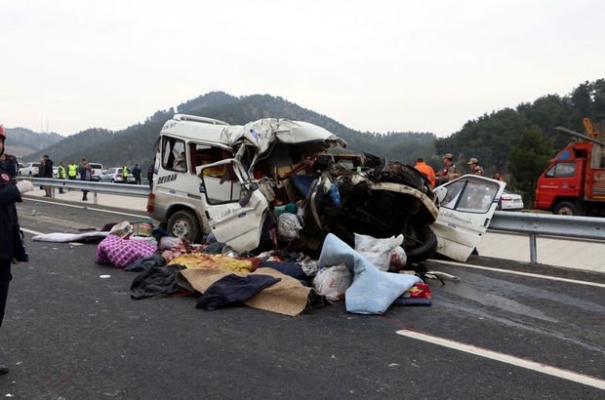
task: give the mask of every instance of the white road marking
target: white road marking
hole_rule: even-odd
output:
[[[432,259],[429,261],[448,265],[453,265],[467,268],[485,270],[490,271],[510,274],[550,280],[558,281],[576,284],[605,288],[605,284],[598,283],[571,279],[537,274],[511,270],[507,270],[495,268],[461,263],[452,261],[448,261],[436,260]]]
[[[421,333],[407,330],[399,330],[396,333],[402,336],[438,345],[460,351],[478,356],[487,358],[530,370],[564,379],[603,390],[605,390],[605,381],[597,378],[581,374],[571,371],[528,360],[478,347],[457,342]]]

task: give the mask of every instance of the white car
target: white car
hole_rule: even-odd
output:
[[[524,205],[523,200],[521,195],[517,194],[504,190],[502,194],[498,203],[498,210],[507,211],[519,211],[523,209]]]
[[[102,173],[99,177],[101,182],[118,183],[124,183],[123,173],[123,168],[113,167],[115,168],[109,168]],[[135,179],[133,175],[129,175],[127,179],[127,183],[135,183]]]
[[[33,177],[37,177],[39,173],[39,169],[40,163],[38,162],[29,162],[25,164],[24,163],[24,167],[20,169],[18,174],[21,176]]]
[[[99,163],[96,163],[90,162],[89,165],[90,166],[92,175],[91,178],[92,181],[100,181],[100,178],[104,170],[103,165]]]

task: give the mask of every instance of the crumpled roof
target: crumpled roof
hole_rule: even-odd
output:
[[[272,145],[276,142],[288,144],[295,144],[313,142],[324,142],[326,148],[332,146],[346,146],[346,142],[342,139],[325,129],[316,125],[307,122],[299,121],[291,121],[286,119],[270,118],[266,118],[244,124],[244,126],[231,126],[223,127],[222,135],[225,140],[233,147],[244,139],[258,148],[257,153],[261,154],[269,150]]]

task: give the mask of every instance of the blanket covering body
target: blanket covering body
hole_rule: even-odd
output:
[[[332,233],[326,236],[318,262],[320,267],[329,267],[344,263],[349,269],[353,275],[353,282],[345,293],[346,312],[361,314],[383,314],[397,298],[407,291],[416,283],[422,283],[421,279],[414,275],[385,272],[380,270],[360,254]]]

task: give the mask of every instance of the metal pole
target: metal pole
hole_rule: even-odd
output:
[[[537,238],[536,240],[537,235],[533,233],[529,233],[530,249],[530,261],[533,265],[537,263]]]

